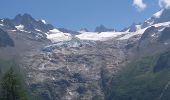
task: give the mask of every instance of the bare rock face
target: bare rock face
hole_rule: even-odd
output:
[[[14,46],[14,42],[13,41],[8,34],[8,33],[1,29],[0,30],[0,47]]]
[[[116,31],[115,29],[107,28],[103,25],[98,26],[96,27],[95,32],[103,32]]]
[[[56,48],[54,49],[50,52],[43,51],[35,53],[30,52],[30,55],[27,56],[23,59],[26,66],[25,68],[28,74],[27,75],[27,81],[32,91],[36,91],[34,95],[40,96],[46,99],[47,100],[75,100],[81,98],[79,99],[86,100],[90,100],[93,98],[99,98],[102,100],[104,100],[104,94],[102,88],[102,83],[103,71],[104,71],[108,72],[103,74],[106,74],[108,78],[109,77],[110,77],[119,70],[119,65],[125,62],[125,55],[122,49],[114,46],[109,43],[105,42],[96,42],[95,45],[91,46],[73,47],[68,47]]]
[[[76,34],[80,33],[60,28],[58,31],[61,32],[68,32],[73,36],[71,40],[56,42],[54,43],[47,39],[47,32],[53,28],[53,26],[34,20],[30,15],[24,14],[26,15],[18,15],[14,20],[6,19],[0,21],[0,28],[8,33],[8,37],[12,40],[15,45],[11,47],[0,47],[0,57],[6,57],[10,59],[15,59],[21,66],[21,67],[25,72],[26,81],[27,85],[30,90],[32,96],[36,98],[36,100],[104,100],[106,95],[105,90],[110,83],[113,77],[117,77],[116,75],[121,69],[125,64],[134,59],[137,59],[144,55],[144,56],[158,53],[170,47],[170,35],[169,37],[170,30],[169,26],[149,27],[143,34],[133,33],[133,36],[127,39],[121,40],[119,39],[122,35],[116,38],[103,41],[83,40],[76,38]],[[25,26],[22,30],[18,30],[16,26],[21,24]]]
[[[104,100],[103,86],[109,82],[109,78],[111,78],[120,68],[119,66],[125,62],[126,62],[126,56],[123,43],[116,40],[100,41],[85,40],[81,40],[75,37],[68,41],[64,41],[53,43],[46,38],[46,32],[51,29],[50,25],[34,20],[30,15],[26,14],[16,16],[13,20],[7,19],[1,20],[1,24],[0,28],[8,33],[10,38],[12,39],[15,45],[13,47],[5,48],[0,48],[0,57],[6,57],[9,59],[14,59],[20,64],[21,68],[25,73],[25,78],[27,85],[30,90],[32,96],[37,97],[36,100],[75,100],[79,99],[84,100],[90,100],[95,99]],[[69,30],[59,29],[65,32],[70,32]],[[8,20],[7,26],[4,22],[7,22],[4,20]],[[23,29],[17,29],[18,27]],[[38,28],[39,30],[35,30]],[[79,33],[75,33],[74,35]]]

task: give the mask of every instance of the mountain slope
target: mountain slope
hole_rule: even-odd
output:
[[[85,30],[78,32],[73,31],[63,28],[56,28],[42,20],[36,20],[28,14],[18,15],[13,19],[0,19],[0,28],[4,29],[2,36],[3,44],[8,45],[12,39],[15,45],[11,48],[5,47],[0,49],[0,54],[2,58],[8,56],[8,59],[15,59],[21,67],[26,73],[25,77],[27,85],[30,91],[31,95],[42,99],[39,100],[113,100],[148,100],[157,99],[166,100],[169,96],[169,63],[169,52],[170,44],[169,29],[170,19],[163,20],[166,17],[161,17],[169,14],[169,11],[164,11],[153,14],[157,17],[154,19],[155,23],[151,23],[151,21],[144,27],[140,24],[133,24],[127,31],[118,32],[107,30],[105,27],[97,32],[88,32]],[[160,18],[161,20],[155,21]]]
[[[158,55],[146,57],[143,57],[142,59],[135,61],[134,61],[126,66],[118,75],[117,77],[112,78],[112,80],[108,88],[110,89],[108,90],[105,91],[107,96],[106,97],[107,100],[169,100],[170,96],[169,97],[170,89],[169,85],[170,81],[169,79],[170,73],[169,63],[170,53],[169,51]]]
[[[14,43],[10,36],[9,37],[8,33],[1,29],[0,30],[0,47],[13,46],[14,46]]]

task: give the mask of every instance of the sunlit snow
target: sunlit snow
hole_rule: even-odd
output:
[[[24,30],[24,25],[20,24],[20,25],[14,27],[18,28],[16,29],[22,31]]]
[[[118,39],[121,40],[128,39],[133,36],[140,34],[143,34],[147,28],[152,27],[150,26],[142,29],[138,28],[140,29],[135,32],[128,33],[128,34]],[[165,23],[160,23],[152,25],[153,26],[157,27],[164,26],[165,26],[165,27],[170,25],[170,22],[163,22]]]
[[[47,24],[47,22],[46,21],[42,19],[41,21],[45,24]]]
[[[160,18],[160,17],[162,14],[164,10],[163,9],[153,15],[155,18]]]
[[[126,32],[103,32],[99,33],[95,32],[83,32],[80,34],[75,36],[78,38],[84,40],[92,40],[99,41],[103,41],[114,38],[121,35],[126,34]]]
[[[66,41],[68,41],[72,39],[72,38],[71,34],[67,33],[64,33],[58,30],[59,29],[54,29],[52,30],[48,30],[50,31],[46,33],[47,37],[47,39],[51,40],[53,42]]]
[[[2,24],[0,24],[0,26],[5,26]]]

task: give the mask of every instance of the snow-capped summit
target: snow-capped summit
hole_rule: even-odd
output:
[[[157,12],[154,14],[153,15],[153,16],[148,19],[143,23],[142,28],[148,27],[149,26],[155,24],[166,22],[170,21],[170,9],[161,9],[161,10]]]
[[[133,23],[131,26],[123,29],[122,32],[135,32],[141,29],[141,24],[139,24]]]
[[[48,32],[49,30],[53,29],[53,26],[49,24],[46,23],[45,20],[40,20],[38,21],[34,19],[31,15],[27,14],[22,14],[24,15],[18,14],[15,18],[10,21],[16,26],[23,25],[24,26],[24,30],[27,31],[37,31],[34,29],[36,29],[40,30],[44,32]]]
[[[127,39],[128,39],[133,36],[140,35],[142,35],[145,31],[146,30],[151,27],[153,26],[156,27],[160,27],[164,28],[170,26],[170,9],[163,9],[159,11],[154,14],[149,18],[145,21],[143,22],[145,23],[139,24],[133,24],[129,27],[122,30],[122,32],[130,32],[128,33],[124,36],[120,38],[120,40]]]
[[[164,10],[163,9],[159,11],[154,14],[153,17],[158,18],[160,18]]]
[[[106,41],[110,39],[119,40],[127,40],[132,37],[135,36],[141,36],[147,28],[152,27],[150,26],[160,27],[160,26],[164,28],[170,25],[170,9],[163,9],[158,12],[154,14],[153,15],[153,16],[148,19],[141,24],[135,24],[135,23],[121,31],[115,31],[115,29],[106,28],[104,25],[99,25],[101,26],[96,27],[95,32],[90,32],[85,28],[83,28],[79,31],[78,32],[70,30],[63,28],[55,28],[50,24],[46,24],[48,23],[44,20],[35,20],[31,15],[27,14],[19,14],[13,19],[1,19],[0,22],[0,27],[2,27],[8,30],[13,30],[23,32],[31,33],[33,37],[38,37],[41,39],[47,39],[54,43],[62,41],[69,41],[73,39],[73,38],[77,38],[81,40],[96,41]]]

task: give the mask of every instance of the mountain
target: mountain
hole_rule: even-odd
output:
[[[141,25],[140,24],[136,24],[134,23],[129,27],[125,28],[122,30],[120,31],[125,32],[135,32],[141,29]]]
[[[106,91],[106,100],[134,100],[132,99],[138,100],[142,100],[140,99],[147,100],[167,100],[170,98],[169,94],[170,92],[169,85],[170,81],[168,79],[170,72],[169,63],[168,65],[170,54],[169,56],[169,51],[156,55],[152,56],[148,56],[140,59],[141,60],[136,60],[127,65],[119,74],[117,77],[113,77],[111,84],[106,88],[110,88],[107,90]]]
[[[84,29],[78,32],[77,32],[63,28],[57,28],[49,24],[44,20],[36,20],[29,14],[18,15],[13,19],[3,18],[5,19],[0,19],[0,61],[2,59],[14,61],[20,66],[20,71],[24,73],[23,76],[26,82],[26,86],[31,97],[37,100],[153,100],[169,100],[169,78],[170,72],[169,74],[170,42],[170,25],[168,17],[170,15],[169,10],[162,10],[153,15],[150,19],[145,21],[141,24],[134,24],[122,31],[117,32],[113,29],[108,29],[102,25],[97,28],[95,32],[91,32]],[[6,67],[1,67],[3,72],[6,68]],[[2,65],[6,66],[6,64]]]
[[[95,30],[95,32],[106,32],[113,31],[114,33],[115,29],[111,29],[107,28],[103,25],[99,25],[101,26],[97,26]]]
[[[0,30],[0,47],[13,46],[14,46],[14,43],[10,36],[9,37],[8,33],[1,29]]]
[[[82,28],[81,27],[80,32],[88,32],[90,31],[86,28]]]
[[[43,51],[51,52],[56,49],[59,48],[79,48],[82,47],[80,48],[85,47],[83,48],[88,47],[93,47],[97,44],[96,43],[95,41],[81,40],[77,38],[73,38],[69,41],[57,42],[51,45],[47,46],[44,48],[43,47]]]
[[[40,30],[44,32],[46,32],[54,28],[52,25],[48,24],[45,23],[40,20],[38,21],[33,18],[32,17],[32,16],[28,14],[24,14],[22,15],[21,14],[17,15],[14,19],[11,20],[14,25],[17,26],[23,26],[23,29],[27,31],[35,31],[36,29]]]
[[[69,33],[73,35],[81,34],[78,32],[74,31],[63,28],[58,28],[58,30],[65,33]]]
[[[46,20],[35,20],[31,15],[27,14],[22,14],[24,15],[19,14],[13,19],[9,19],[7,18],[1,19],[0,23],[0,27],[5,30],[12,31],[16,31],[27,34],[30,36],[31,36],[32,39],[37,40],[42,40],[40,41],[46,40],[50,40],[52,42],[57,42],[61,40],[61,41],[66,40],[69,40],[71,37],[70,33],[71,34],[80,34],[77,32],[62,28],[55,28],[50,24],[48,24],[44,21]],[[56,39],[56,38],[60,38],[60,39]],[[61,38],[62,38],[64,39],[62,40]]]
[[[10,19],[6,18],[5,19],[1,19],[0,21],[1,25],[0,26],[3,27],[7,29],[11,29],[12,30],[16,29],[14,25],[11,21]]]
[[[154,14],[153,15],[153,16],[146,20],[142,25],[143,28],[148,26],[151,25],[159,23],[167,22],[170,21],[170,16],[169,12],[170,14],[170,9],[161,9],[161,10],[157,12]]]

